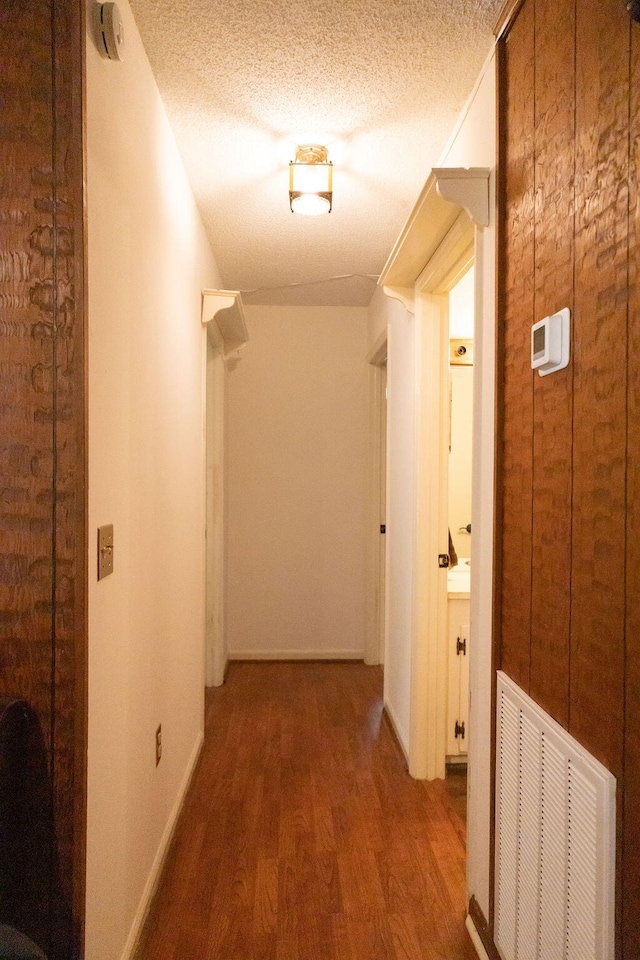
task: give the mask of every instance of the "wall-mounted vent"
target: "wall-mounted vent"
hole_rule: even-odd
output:
[[[497,703],[495,943],[503,960],[614,960],[615,815],[615,778],[502,672],[498,673]]]

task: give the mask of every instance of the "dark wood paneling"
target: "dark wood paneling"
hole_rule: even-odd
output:
[[[534,247],[535,228],[534,213],[534,13],[532,4],[528,4],[521,12],[506,41],[505,64],[507,97],[501,112],[505,148],[503,165],[505,178],[505,201],[509,215],[504,224],[504,245],[509,252],[500,286],[503,305],[501,337],[504,362],[501,370],[499,402],[501,407],[502,433],[499,455],[505,467],[500,476],[502,503],[498,506],[502,534],[501,621],[499,663],[525,690],[529,689],[530,661],[530,598],[531,574],[533,393],[528,346],[534,313],[533,294]]]
[[[59,956],[79,955],[83,937],[84,890],[85,801],[86,683],[85,640],[87,633],[86,455],[85,336],[83,149],[84,4],[74,0],[55,0],[54,35],[55,52],[54,149],[55,216],[57,251],[54,282],[56,421],[55,447],[56,489],[54,524],[55,550],[55,680],[54,727],[56,758],[54,773],[54,806],[59,867],[55,879],[60,895],[56,902],[54,941],[64,945]]]
[[[624,581],[627,334],[627,290],[629,51],[629,19],[624,7],[613,0],[580,0],[577,21],[576,180],[576,284],[573,335],[574,359],[573,544],[570,731],[618,777],[622,774],[622,733],[624,722]]]
[[[497,368],[505,383],[503,442],[498,448],[498,515],[503,521],[504,568],[496,570],[503,611],[496,629],[496,644],[502,644],[502,667],[616,776],[618,782],[617,893],[616,958],[634,960],[640,955],[640,666],[640,506],[640,317],[638,304],[637,241],[639,226],[638,174],[640,149],[640,29],[617,0],[580,0],[568,5],[542,0],[525,0],[502,42],[500,85],[502,136],[506,136],[505,201],[498,284],[502,347]],[[521,237],[528,230],[534,235],[535,283],[535,320],[572,302],[572,361],[567,371],[534,381],[533,431],[517,407],[514,370],[520,369],[524,409],[531,404],[523,370],[528,354],[511,291],[523,266]],[[514,477],[528,476],[532,456],[533,537],[522,542],[518,585],[508,571],[518,543],[509,527],[516,497]],[[512,54],[535,26],[535,108],[529,106],[531,82]],[[535,127],[534,167],[513,163]],[[523,227],[521,197],[534,187],[537,200],[528,225]],[[531,596],[526,564],[532,563]],[[526,489],[523,498],[526,514],[530,509]]]
[[[572,363],[560,373],[542,377],[530,369],[526,371],[534,389],[532,582],[531,591],[531,673],[529,694],[555,719],[567,727],[568,715],[571,549]],[[574,6],[550,0],[536,0],[535,131],[535,322],[568,306],[573,314],[574,164],[575,62],[574,53]]]
[[[640,955],[640,285],[638,266],[638,242],[640,238],[640,80],[640,23],[631,27],[632,47],[630,82],[631,98],[629,240],[629,281],[630,285],[627,420],[627,531],[626,554],[626,666],[624,792],[623,881],[622,897],[623,919],[623,952],[625,959]]]
[[[619,779],[618,806],[618,892],[621,885],[621,844],[623,832],[624,670],[625,616],[626,455],[628,227],[629,18],[623,6],[612,0],[581,0],[576,26],[577,68],[576,133],[576,282],[574,329],[574,433],[572,606],[570,732]],[[618,956],[622,899],[618,896]]]
[[[53,644],[52,615],[53,572],[51,539],[53,487],[53,341],[51,324],[45,308],[50,296],[53,226],[52,206],[52,162],[51,3],[11,4],[4,10],[0,38],[0,60],[3,64],[2,127],[0,162],[4,174],[0,181],[0,300],[2,330],[0,428],[0,528],[0,695],[25,699],[31,708],[34,734],[27,742],[41,742],[47,758],[51,757],[53,740],[51,671]],[[13,893],[0,901],[0,919],[19,928],[48,950],[50,931],[50,875],[53,852],[49,785],[36,781],[28,787],[46,800],[33,810],[36,819],[32,836],[6,838],[14,858],[2,864],[2,883]],[[49,776],[47,764],[33,764],[24,758],[30,775]],[[26,867],[27,886],[12,874],[15,861]],[[47,850],[45,859],[32,856],[36,845]]]
[[[2,73],[0,160],[4,174],[0,191],[0,295],[2,346],[0,365],[0,694],[26,699],[33,713],[32,756],[24,758],[35,778],[29,790],[46,799],[33,823],[37,844],[25,838],[26,846],[49,849],[46,863],[40,855],[38,879],[25,879],[16,899],[22,909],[8,916],[2,912],[7,903],[0,899],[0,918],[21,928],[44,947],[51,960],[80,956],[84,862],[83,812],[85,805],[84,774],[84,655],[86,640],[85,458],[83,220],[83,156],[82,123],[83,4],[78,0],[11,0],[3,6],[0,36]],[[44,763],[34,762],[43,750]]]

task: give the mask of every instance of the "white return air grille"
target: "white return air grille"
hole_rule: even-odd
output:
[[[495,941],[502,960],[614,960],[615,811],[615,778],[501,671],[497,675],[496,854]]]

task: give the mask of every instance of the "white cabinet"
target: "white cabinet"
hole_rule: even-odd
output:
[[[448,608],[448,694],[447,717],[447,756],[456,759],[467,755],[469,680],[469,602],[468,595],[462,596],[449,593]]]

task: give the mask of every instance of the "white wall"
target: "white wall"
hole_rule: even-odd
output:
[[[368,387],[366,362],[367,308],[337,307],[250,307],[245,307],[249,340],[227,382],[227,587],[225,613],[229,657],[363,657],[365,641],[365,525],[367,513]]]
[[[87,49],[87,140],[89,344],[89,699],[86,960],[115,960],[129,955],[153,877],[202,738],[204,674],[203,408],[204,334],[200,322],[200,290],[220,285],[216,269],[127,1],[120,0],[127,46],[122,64],[102,59],[93,43],[91,23],[96,4],[90,3]],[[115,571],[99,583],[95,579],[95,528],[108,522],[115,525]],[[162,723],[163,757],[155,767],[155,729]]]
[[[489,920],[490,822],[491,792],[490,762],[491,742],[491,619],[492,614],[494,405],[495,401],[495,175],[490,178],[491,224],[477,235],[475,268],[476,282],[474,361],[473,521],[471,623],[471,704],[467,854],[468,894],[474,896]],[[390,516],[387,529],[388,569],[388,645],[385,663],[385,689],[388,709],[406,752],[408,744],[408,718],[411,678],[410,637],[413,598],[407,586],[413,581],[415,522],[406,522],[405,511],[414,502],[412,483],[415,449],[412,445],[417,387],[414,320],[397,301],[386,300],[381,291],[377,291],[370,305],[369,338],[370,349],[389,324],[389,460],[388,509],[393,516],[393,502],[398,503],[396,524]],[[437,167],[487,167],[495,171],[495,61],[491,56],[440,160]]]
[[[490,832],[492,784],[491,779],[491,727],[493,559],[495,391],[496,289],[495,262],[496,238],[495,199],[495,172],[490,179],[490,225],[480,232],[476,246],[476,297],[474,349],[474,420],[472,512],[473,520],[470,655],[469,786],[467,821],[467,883],[469,897],[474,896],[489,921]],[[492,55],[487,63],[461,122],[438,166],[487,167],[496,170],[496,84],[495,61]]]

